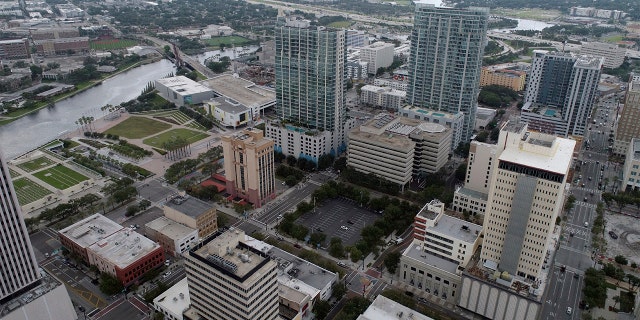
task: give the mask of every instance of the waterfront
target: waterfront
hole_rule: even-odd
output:
[[[72,97],[56,103],[53,107],[45,108],[0,127],[0,149],[6,158],[11,159],[37,147],[63,134],[77,129],[76,120],[83,116],[98,118],[105,114],[99,109],[106,104],[116,105],[132,99],[138,96],[148,83],[165,76],[175,71],[173,64],[167,60],[160,61],[138,67],[105,80],[99,85],[89,89]]]
[[[504,32],[509,32],[513,30],[533,30],[540,31],[545,28],[550,27],[556,25],[546,22],[527,19],[508,18],[519,21],[517,27],[513,28],[496,29],[493,31]]]

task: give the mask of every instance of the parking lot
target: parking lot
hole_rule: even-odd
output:
[[[146,236],[145,231],[145,224],[158,218],[163,216],[163,209],[156,207],[151,207],[143,212],[138,213],[134,216],[129,218],[124,216],[124,210],[116,210],[111,212],[106,215],[109,218],[125,227],[132,226],[130,225],[138,226],[136,232],[140,233]],[[126,211],[126,206],[124,206],[124,207]]]
[[[316,207],[315,213],[313,210],[300,217],[296,222],[309,228],[310,232],[321,232],[327,235],[327,244],[332,237],[339,237],[344,245],[354,245],[360,238],[360,233],[364,226],[374,223],[380,216],[361,207],[354,201],[342,198],[336,198],[338,199],[328,200],[320,207]]]

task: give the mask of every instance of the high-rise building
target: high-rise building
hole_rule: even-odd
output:
[[[512,275],[535,281],[539,280],[542,271],[547,250],[552,241],[551,235],[555,226],[555,221],[564,204],[565,187],[576,141],[541,133],[528,131],[526,123],[510,121],[502,127],[498,143],[501,151],[496,159],[497,163],[492,173],[485,217],[484,231],[485,235],[480,258],[487,263],[497,265],[497,269]]]
[[[222,142],[224,158],[225,176],[227,183],[227,191],[234,197],[240,197],[251,203],[256,207],[260,207],[271,199],[275,197],[274,141],[264,137],[263,131],[258,129],[246,129],[241,132],[234,135],[226,136],[222,136]]]
[[[275,29],[276,53],[275,71],[276,83],[276,115],[281,120],[267,123],[266,136],[274,140],[276,151],[299,158],[304,158],[317,164],[319,157],[326,154],[336,155],[346,150],[346,133],[351,125],[346,116],[346,93],[347,73],[346,36],[345,31],[323,27],[311,26],[307,20],[279,17],[278,25]]]
[[[533,56],[524,102],[521,115],[523,121],[529,123],[529,127],[533,130],[564,136],[571,135],[583,135],[588,125],[588,120],[595,101],[604,58],[591,56],[580,56],[570,53],[535,50]]]
[[[30,241],[28,233],[16,195],[8,168],[2,156],[0,156],[1,167],[0,170],[0,197],[1,201],[0,220],[0,255],[2,259],[0,270],[0,303],[1,303],[14,297],[38,284],[40,277],[36,260]]]
[[[191,305],[198,315],[205,319],[217,319],[240,320],[248,319],[263,320],[273,320],[278,318],[278,288],[277,277],[278,263],[270,258],[266,253],[247,245],[244,231],[231,229],[223,233],[217,232],[196,246],[187,253],[185,265],[187,275]]]
[[[394,53],[394,44],[390,43],[381,42],[379,41],[363,47],[360,50],[360,60],[368,63],[368,74],[376,74],[379,68],[384,68],[388,67],[393,63]]]
[[[640,137],[640,128],[638,125],[638,121],[640,121],[640,80],[636,81],[632,80],[628,85],[627,91],[624,104],[615,135],[614,149],[614,153],[620,155],[624,155],[627,153],[627,149],[632,139]]]
[[[489,9],[485,8],[454,9],[431,4],[417,3],[414,19],[414,26],[411,37],[411,51],[409,61],[409,84],[406,101],[410,105],[452,113],[464,112],[463,138],[467,139],[472,135],[479,91],[480,74],[486,39],[486,35]]]

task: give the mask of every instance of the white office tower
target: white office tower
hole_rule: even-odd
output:
[[[480,257],[482,261],[497,264],[498,270],[534,281],[538,280],[556,219],[561,210],[565,195],[565,186],[576,141],[537,132],[527,131],[527,124],[516,121],[510,121],[503,126],[497,145],[504,149],[499,153],[497,166],[492,173],[484,227],[485,236]]]

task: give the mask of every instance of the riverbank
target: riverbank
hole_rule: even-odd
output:
[[[5,125],[46,108],[51,107],[55,107],[55,104],[77,95],[89,89],[102,84],[106,80],[140,66],[157,62],[163,59],[162,57],[155,57],[139,61],[125,68],[104,76],[97,80],[92,80],[87,84],[78,86],[72,91],[66,93],[56,98],[52,101],[44,104],[14,117],[7,118],[0,121],[0,126]]]

